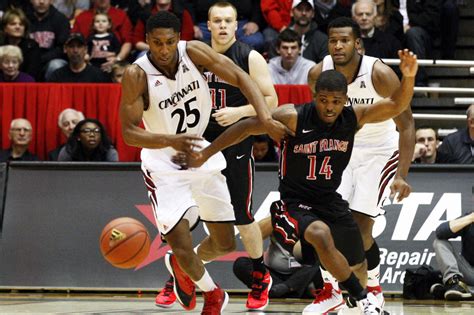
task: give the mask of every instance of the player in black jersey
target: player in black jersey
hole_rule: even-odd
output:
[[[268,293],[271,287],[272,281],[270,274],[263,263],[263,246],[262,237],[259,227],[252,214],[252,197],[254,170],[254,160],[252,154],[253,139],[251,137],[222,151],[228,166],[221,172],[226,178],[236,219],[235,224],[238,229],[245,248],[253,262],[253,284],[247,300],[246,307],[251,310],[263,310],[268,304]],[[219,2],[210,7],[208,17],[208,27],[211,33],[211,45],[213,50],[231,59],[237,66],[250,75],[262,93],[269,108],[275,108],[277,104],[277,96],[264,58],[256,51],[246,44],[236,40],[237,18],[237,12],[234,6],[227,2]],[[212,113],[211,118],[204,134],[204,138],[211,142],[216,138],[229,126],[243,118],[256,115],[255,110],[239,88],[230,84],[214,73],[204,69],[204,73],[210,90],[212,103]],[[175,299],[174,295],[167,294],[167,290],[162,290],[155,300],[156,306],[168,307]]]
[[[274,119],[278,120],[287,126],[293,134],[282,142],[282,152],[280,162],[280,188],[281,200],[271,204],[288,214],[288,218],[296,227],[302,243],[314,247],[321,263],[347,290],[356,301],[364,314],[380,314],[382,310],[376,297],[365,290],[367,278],[365,255],[359,230],[348,208],[348,203],[335,191],[340,183],[342,174],[350,159],[355,132],[365,124],[383,121],[396,116],[409,106],[413,94],[414,80],[418,67],[416,56],[405,50],[398,53],[401,60],[400,69],[403,74],[401,85],[392,98],[387,98],[372,104],[362,105],[355,108],[343,106],[347,100],[347,81],[342,74],[334,70],[325,71],[319,77],[315,87],[314,102],[298,106],[290,104],[279,107],[273,114]],[[175,163],[192,167],[197,167],[218,151],[242,140],[253,134],[260,134],[265,132],[255,118],[249,118],[230,127],[209,146],[197,154],[198,158],[182,154],[174,157]],[[311,303],[305,309],[303,314],[313,312]],[[341,299],[341,304],[334,308],[340,308],[344,303]]]

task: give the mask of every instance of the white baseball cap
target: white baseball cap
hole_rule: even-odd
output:
[[[311,6],[314,10],[314,4],[313,0],[293,0],[292,7],[293,8],[294,8],[300,4],[300,3],[304,3],[305,2],[311,5]]]

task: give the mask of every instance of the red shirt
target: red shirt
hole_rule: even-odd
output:
[[[194,39],[194,24],[192,18],[190,14],[187,10],[184,10],[182,16],[181,22],[180,39],[187,41]],[[146,30],[145,23],[141,18],[137,22],[133,31],[133,35],[132,40],[133,45],[140,41],[145,43],[145,36]],[[155,5],[151,11],[152,16],[158,12]],[[170,13],[172,11],[170,7]]]
[[[112,29],[117,38],[120,42],[122,44],[126,42],[132,43],[132,24],[125,11],[114,7],[110,7],[107,13],[110,17],[112,21],[113,27]],[[89,35],[93,24],[93,20],[95,13],[95,9],[91,9],[81,13],[76,17],[74,25],[71,32],[80,32],[86,39]]]
[[[261,10],[265,19],[270,27],[271,27],[277,31],[280,31],[281,28],[285,26],[289,26],[290,22],[291,22],[292,0],[261,0]]]

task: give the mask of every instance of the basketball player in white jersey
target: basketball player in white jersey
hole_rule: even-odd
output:
[[[120,111],[123,136],[127,144],[143,148],[141,153],[142,169],[158,228],[174,252],[165,256],[166,267],[174,277],[174,290],[181,305],[188,311],[196,306],[195,284],[203,291],[204,303],[202,314],[219,314],[227,304],[228,295],[215,284],[204,267],[202,261],[208,261],[234,250],[235,246],[233,225],[234,215],[225,179],[221,172],[226,166],[223,154],[217,154],[200,168],[184,169],[171,163],[171,157],[178,152],[185,152],[192,155],[194,150],[207,145],[201,137],[208,123],[211,111],[211,99],[207,84],[200,71],[201,67],[209,69],[231,84],[239,86],[256,111],[261,122],[275,140],[280,140],[287,131],[286,127],[272,119],[261,92],[248,75],[237,67],[231,60],[217,53],[203,43],[195,41],[179,41],[180,22],[176,16],[166,11],[161,11],[149,19],[146,26],[146,39],[151,50],[126,70],[122,82],[123,92]],[[210,235],[202,241],[195,254],[190,230],[200,219],[206,222]],[[142,119],[146,129],[138,127]]]
[[[406,180],[413,153],[415,138],[414,123],[410,107],[403,113],[391,120],[373,124],[367,124],[356,133],[353,151],[349,165],[344,172],[341,184],[337,190],[347,202],[360,229],[368,264],[368,290],[376,295],[383,307],[384,301],[379,281],[380,257],[379,249],[372,235],[374,218],[383,213],[382,207],[384,199],[389,195],[394,196],[398,193],[398,202],[410,195],[411,189]],[[356,107],[360,104],[372,104],[385,97],[390,97],[400,87],[400,82],[393,70],[377,58],[358,54],[357,49],[361,40],[359,26],[349,18],[337,18],[328,25],[328,50],[330,54],[311,70],[308,77],[308,85],[312,87],[323,70],[335,69],[340,72],[346,77],[348,84],[348,102],[346,106]],[[328,272],[322,270],[325,281],[324,291],[332,291],[331,298],[321,298],[321,313],[340,303],[342,296],[337,284]]]
[[[269,303],[268,295],[272,282],[271,276],[263,262],[263,243],[259,225],[254,219],[252,212],[252,197],[254,174],[254,162],[252,154],[253,137],[251,137],[227,149],[222,152],[226,160],[227,168],[222,172],[226,179],[235,215],[235,224],[240,234],[242,243],[252,262],[253,269],[248,271],[252,274],[253,281],[246,303],[246,307],[251,310],[263,310]],[[240,68],[250,75],[264,96],[268,108],[277,108],[278,100],[265,59],[256,51],[249,46],[236,39],[237,21],[237,10],[231,3],[222,1],[214,4],[208,10],[208,27],[211,33],[211,46],[213,50],[228,57]],[[212,103],[212,112],[210,121],[204,134],[205,139],[211,142],[229,126],[243,118],[256,115],[254,108],[245,97],[239,88],[231,85],[206,69],[204,73],[211,93]],[[155,304],[160,307],[171,307],[176,299],[171,286],[173,280],[168,280],[163,289],[156,297]]]

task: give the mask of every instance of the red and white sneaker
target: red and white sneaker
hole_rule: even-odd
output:
[[[381,286],[379,286],[381,285],[373,287],[367,286],[367,291],[372,293],[377,299],[379,302],[379,306],[382,310],[383,309],[385,302],[383,292]]]
[[[305,307],[303,311],[303,315],[316,314],[324,314],[330,312],[334,312],[339,310],[345,307],[345,302],[343,298],[341,290],[335,290],[331,283],[324,283],[323,289],[316,290],[315,295],[315,300],[309,305]]]
[[[164,308],[168,308],[172,307],[175,303],[177,298],[174,292],[173,277],[170,277],[168,281],[166,282],[164,287],[158,295],[156,296],[155,303],[156,306]]]
[[[196,305],[196,299],[195,284],[190,278],[180,267],[173,253],[169,252],[165,255],[165,263],[168,270],[174,279],[173,283],[174,293],[178,301],[182,306],[186,310],[193,310]]]
[[[252,274],[253,280],[251,291],[248,295],[248,298],[246,304],[247,309],[252,310],[262,310],[266,308],[269,302],[269,292],[271,288],[272,284],[272,279],[270,274],[268,269],[265,274],[255,270]]]
[[[207,292],[203,292],[204,301],[204,305],[201,314],[204,315],[220,315],[227,305],[229,298],[228,294],[218,286],[212,291]]]

